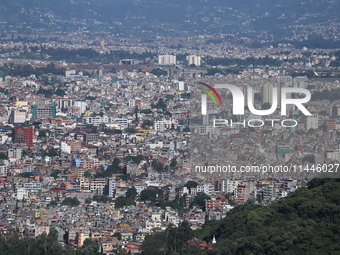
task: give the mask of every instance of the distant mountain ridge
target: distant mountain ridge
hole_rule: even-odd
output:
[[[0,3],[0,32],[14,30],[21,32],[37,31],[46,32],[74,30],[93,31],[107,31],[114,34],[141,35],[216,34],[230,34],[251,36],[255,37],[260,35],[264,38],[272,36],[278,39],[285,36],[292,36],[291,33],[298,25],[313,32],[313,25],[326,26],[323,32],[331,36],[338,33],[336,23],[339,23],[340,2],[327,0],[307,0],[303,1],[289,0],[275,0],[271,1],[265,0],[173,0],[160,0],[156,1],[148,0],[57,0],[13,0]]]

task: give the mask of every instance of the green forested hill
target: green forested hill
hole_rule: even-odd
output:
[[[245,205],[233,212],[220,222],[212,222],[205,227],[202,234],[204,238],[208,238],[215,234],[217,239],[217,244],[215,247],[216,254],[319,254],[340,254],[340,184],[339,179],[315,179],[308,184],[308,188],[301,188],[287,198],[265,207],[256,207],[249,205]]]
[[[250,203],[237,207],[228,214],[227,217],[220,221],[211,221],[206,224],[202,230],[193,233],[194,235],[207,241],[210,242],[215,234],[217,242],[213,250],[207,251],[202,251],[197,248],[187,247],[184,242],[181,250],[178,254],[219,254],[223,255],[232,254],[282,254],[297,255],[306,254],[310,255],[335,254],[340,254],[340,179],[315,179],[308,183],[308,187],[301,188],[286,198],[267,206],[255,206]],[[144,247],[148,247],[148,242],[144,242]]]

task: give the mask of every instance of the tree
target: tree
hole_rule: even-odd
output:
[[[58,88],[55,92],[56,95],[60,97],[63,97],[65,94],[66,96],[66,94],[65,90]]]
[[[116,232],[111,236],[113,237],[117,237],[118,240],[121,240],[122,238],[122,234],[120,232]]]
[[[190,205],[191,207],[196,206],[198,206],[205,211],[205,200],[209,200],[211,198],[208,195],[203,192],[198,192],[196,195],[196,196]]]
[[[145,178],[143,177],[148,177],[148,173],[141,173],[140,177]]]
[[[137,191],[135,187],[131,187],[133,188],[129,188],[126,193],[126,198],[131,200],[135,199],[135,198],[137,195]]]
[[[125,157],[124,160],[129,161],[131,161],[132,159],[133,163],[138,164],[143,160],[146,158],[142,155],[132,156],[128,155],[130,156]]]
[[[63,205],[78,206],[80,204],[79,200],[75,197],[72,198],[70,197],[66,198],[65,198],[62,203]]]
[[[315,162],[315,156],[313,155],[307,155],[305,156],[304,156],[302,161],[304,162],[308,162],[314,164]]]
[[[166,254],[186,254],[186,249],[182,250],[186,241],[191,239],[193,237],[193,233],[187,221],[184,221],[177,227],[171,224],[170,224],[164,232],[157,232],[153,235],[147,235],[142,245],[142,254],[157,254],[161,255]]]
[[[157,109],[166,109],[167,107],[166,103],[164,102],[162,98],[160,98],[156,106]]]
[[[142,166],[142,169],[145,171],[147,171],[148,167],[148,163],[144,163]]]
[[[1,152],[0,153],[0,159],[8,159],[8,156],[5,154]]]
[[[51,147],[50,147],[46,149],[44,153],[46,155],[50,157],[58,156],[59,155],[57,150],[55,148]]]
[[[135,203],[130,199],[127,198],[123,196],[119,196],[119,197],[115,199],[115,208],[121,208],[125,206],[132,205]]]
[[[144,120],[142,124],[142,128],[150,128],[150,125],[152,127],[154,123],[152,121],[147,119],[148,120]]]
[[[197,182],[193,181],[188,181],[184,186],[190,189],[193,188],[197,188],[198,184]]]
[[[163,191],[161,189],[158,189],[154,190],[143,190],[140,195],[140,199],[143,201],[147,201],[148,200],[152,202],[155,202],[163,197]]]
[[[323,110],[319,112],[319,115],[326,115],[324,116],[328,115],[328,112],[326,110]]]
[[[55,178],[56,179],[61,172],[60,170],[56,170],[52,172],[50,176]]]
[[[263,110],[267,110],[271,108],[271,104],[267,102],[263,104],[262,107]]]
[[[51,200],[49,204],[49,206],[53,206],[53,207],[57,205],[58,204],[55,200]]]
[[[100,245],[98,241],[93,239],[87,238],[86,240],[85,238],[83,245],[80,249],[79,251],[79,255],[93,255],[102,254],[100,251],[99,253]]]
[[[127,127],[129,128],[125,128],[124,131],[124,132],[128,133],[132,134],[130,133],[135,133],[138,131],[136,129],[132,127]]]
[[[157,76],[163,76],[167,75],[167,71],[165,71],[159,68],[155,69],[157,68],[155,68],[151,70],[151,73]]]
[[[151,166],[154,170],[158,172],[162,172],[164,169],[164,164],[160,162],[157,160],[153,160],[151,164]]]
[[[112,198],[101,195],[94,195],[92,199],[95,201],[103,203],[111,202],[110,203],[112,202]]]
[[[176,169],[177,163],[177,162],[176,158],[172,158],[171,162],[170,163],[170,169]]]
[[[92,176],[91,172],[87,171],[84,173],[84,177],[87,178],[91,178]]]
[[[307,131],[308,134],[312,134],[315,133],[315,129],[311,128]]]
[[[46,130],[41,129],[40,131],[39,129],[39,133],[38,137],[40,137],[45,138],[46,136]]]
[[[117,158],[115,158],[112,162],[112,164],[108,166],[106,170],[104,171],[103,167],[100,172],[96,173],[95,177],[97,178],[101,178],[110,177],[114,174],[120,174],[122,173],[122,169],[119,164],[120,164],[120,160]]]
[[[190,129],[187,125],[183,130],[183,132],[190,132]]]
[[[160,232],[162,233],[156,233],[153,235],[146,235],[145,239],[142,244],[142,255],[151,255],[149,254],[156,255],[163,255],[168,253],[166,251],[167,247],[166,242],[167,238],[164,232]]]

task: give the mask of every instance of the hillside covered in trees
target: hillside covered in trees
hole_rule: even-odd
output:
[[[158,233],[154,236],[148,236],[143,244],[144,254],[163,254],[225,254],[310,254],[340,254],[340,179],[314,179],[305,187],[301,188],[286,198],[267,206],[254,205],[251,201],[235,208],[221,221],[208,221],[202,230],[194,231],[189,231],[187,235],[183,235],[183,228],[188,228],[185,224],[173,230],[169,229],[162,233]],[[217,242],[212,250],[202,250],[197,247],[188,244],[186,237],[191,238],[195,236],[210,243],[215,234]]]
[[[59,243],[57,239],[58,237],[57,230],[52,228],[48,235],[45,233],[33,238],[28,236],[20,237],[14,229],[9,231],[6,235],[0,235],[0,254],[9,255],[75,255],[100,255],[105,253],[98,252],[100,249],[98,241],[90,239],[86,239],[83,245],[80,249],[76,250],[72,249],[69,245],[64,246]]]

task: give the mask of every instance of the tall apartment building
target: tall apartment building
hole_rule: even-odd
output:
[[[73,106],[75,103],[75,99],[73,98],[58,98],[57,101],[59,110],[60,109],[66,109]]]
[[[28,125],[24,125],[22,126],[16,126],[12,131],[12,138],[14,143],[24,143],[28,146],[33,146],[34,129],[33,126]]]
[[[237,198],[234,200],[238,203],[245,203],[250,197],[249,191],[249,187],[245,181],[237,186],[237,190],[235,198]]]
[[[19,148],[15,148],[13,149],[9,149],[8,152],[8,158],[10,159],[21,160],[23,155],[23,149]]]
[[[116,184],[114,179],[112,178],[108,178],[107,186],[107,190],[106,194],[110,197],[115,197],[116,191]]]
[[[106,181],[107,182],[105,178],[99,178],[95,179],[92,179],[90,186],[90,188],[91,192],[95,195],[103,195],[105,190],[106,185]]]
[[[167,65],[176,64],[176,56],[174,55],[159,55],[158,58],[158,64],[162,64]]]
[[[80,113],[84,113],[86,110],[87,104],[85,100],[78,100],[74,102],[74,106],[79,107],[80,111]]]
[[[171,128],[171,122],[169,120],[166,120],[162,121],[156,121],[154,124],[154,130],[157,132],[161,132],[163,131]]]
[[[201,57],[199,56],[194,55],[190,55],[186,57],[187,65],[190,66],[192,64],[197,65],[195,66],[200,66],[201,64]]]
[[[295,78],[294,81],[294,87],[303,88],[307,88],[308,84],[308,78],[305,76],[299,76]]]
[[[318,117],[318,113],[315,113],[310,116],[305,116],[305,130],[308,131],[310,129],[318,129],[318,123],[319,119]]]
[[[48,105],[42,106],[38,105],[34,105],[32,108],[32,118],[35,120],[48,119],[46,118],[56,117],[56,106],[54,105]]]
[[[12,109],[10,115],[9,122],[14,124],[17,123],[24,123],[26,120],[26,111],[21,109]]]
[[[87,143],[91,142],[95,142],[98,141],[98,134],[96,133],[90,133],[88,134],[84,134],[84,141]]]
[[[272,106],[273,102],[273,88],[277,88],[278,87],[272,84],[268,83],[269,84],[264,84],[262,88],[262,105],[266,103],[270,103]],[[278,89],[278,103],[279,101],[279,87]]]

